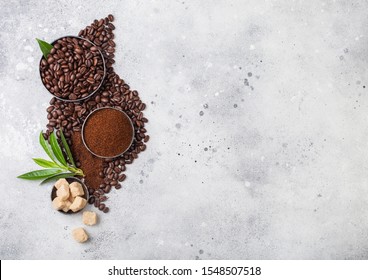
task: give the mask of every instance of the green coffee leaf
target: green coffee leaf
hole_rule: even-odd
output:
[[[39,158],[33,158],[33,161],[37,164],[42,167],[49,168],[57,168],[60,167],[56,164],[54,162]]]
[[[76,165],[73,158],[71,151],[67,142],[64,136],[62,129],[60,129],[60,134],[62,143],[70,163],[74,166],[72,167],[76,167]]]
[[[43,54],[45,58],[46,60],[47,58],[47,57],[53,47],[52,45],[48,43],[37,38],[36,39]]]
[[[50,143],[53,153],[59,162],[65,166],[67,166],[66,160],[65,159],[62,153],[62,151],[57,141],[55,134],[52,132],[49,137]]]
[[[21,175],[16,178],[19,178],[29,180],[36,180],[45,178],[58,174],[62,172],[62,170],[58,169],[44,169],[42,170],[37,170],[26,173]]]
[[[39,140],[41,146],[42,146],[44,150],[51,160],[53,160],[56,164],[57,162],[55,156],[53,154],[52,150],[50,146],[45,139],[43,135],[42,130],[39,137]]]

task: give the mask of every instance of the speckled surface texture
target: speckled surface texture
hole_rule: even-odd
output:
[[[368,2],[362,1],[53,1],[46,5],[43,1],[1,1],[0,18],[0,154],[1,160],[0,259],[368,259],[368,87],[367,73],[368,57]],[[50,97],[40,82],[37,66],[40,54],[34,38],[38,37],[49,41],[64,35],[77,33],[96,18],[104,17],[111,12],[116,18],[116,72],[138,91],[147,104],[148,128],[151,138],[148,148],[128,170],[126,182],[121,190],[110,193],[109,204],[111,211],[108,215],[101,215],[98,226],[86,228],[92,239],[87,244],[76,244],[71,237],[71,229],[82,225],[81,214],[70,216],[52,211],[49,197],[51,186],[40,186],[35,182],[23,181],[14,177],[35,167],[30,158],[45,156],[37,142],[39,132],[46,124],[46,108]]]

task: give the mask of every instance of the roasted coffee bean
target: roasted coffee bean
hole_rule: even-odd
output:
[[[119,174],[121,171],[121,170],[117,165],[114,169],[114,171],[117,173],[115,174]]]
[[[89,204],[94,204],[95,200],[95,197],[93,196],[91,196],[88,201]]]
[[[121,182],[125,180],[126,179],[126,175],[124,174],[120,174],[118,178],[118,181]]]
[[[103,210],[104,213],[108,213],[109,211],[109,207],[105,207]]]
[[[113,170],[110,166],[106,171],[106,173],[104,173],[110,175],[113,171]]]
[[[106,207],[104,203],[100,203],[99,207],[98,205],[99,210],[101,210],[101,211],[105,209],[105,207]]]
[[[103,194],[104,193],[102,189],[99,189],[94,192],[99,196]]]
[[[107,186],[103,189],[105,193],[109,193],[111,189],[111,185],[109,185]]]
[[[88,191],[90,195],[93,195],[95,191],[93,188],[88,188]]]
[[[100,206],[100,202],[96,197],[94,204],[95,207],[99,207]]]
[[[83,46],[87,47],[88,48],[89,48],[93,45],[91,43],[87,41],[83,41]]]

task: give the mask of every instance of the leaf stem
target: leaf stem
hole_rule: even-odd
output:
[[[68,166],[67,170],[71,172],[76,174],[76,175],[84,177],[85,176],[82,169],[76,168],[69,166]]]

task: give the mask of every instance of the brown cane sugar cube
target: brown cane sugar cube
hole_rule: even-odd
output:
[[[91,226],[96,224],[97,222],[97,214],[95,212],[89,211],[84,211],[83,214],[83,222],[86,226],[87,225]]]
[[[82,196],[84,195],[84,191],[82,185],[78,182],[74,182],[69,185],[69,186],[71,194],[74,197],[78,196]]]
[[[61,210],[65,205],[64,201],[60,199],[62,198],[58,197],[55,197],[53,201],[52,200],[52,205],[54,209],[59,210]]]
[[[84,229],[82,228],[77,228],[73,230],[72,235],[74,239],[78,242],[82,243],[87,241],[88,239],[88,235]]]
[[[64,185],[69,186],[69,184],[66,179],[62,178],[63,179],[59,179],[55,184],[55,188],[58,189],[62,186]]]
[[[84,208],[87,202],[87,200],[79,196],[75,197],[74,201],[70,206],[70,210],[73,210],[71,211],[76,212]]]
[[[63,200],[64,205],[62,209],[61,210],[65,212],[68,212],[70,210],[70,206],[73,204],[68,200],[64,201]]]
[[[62,200],[66,200],[68,199],[70,194],[69,187],[68,185],[63,185],[61,186],[60,186],[56,193],[56,195],[62,199]]]

